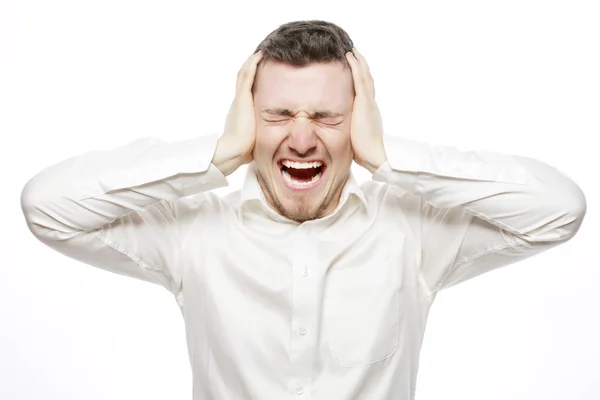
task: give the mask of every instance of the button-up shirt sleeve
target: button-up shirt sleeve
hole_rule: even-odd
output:
[[[579,186],[563,173],[553,167],[532,158],[482,151],[463,151],[451,146],[432,145],[399,137],[384,135],[384,146],[388,161],[374,173],[373,180],[390,183],[421,197],[420,220],[420,273],[432,296],[439,291],[491,270],[525,259],[569,240],[578,230],[586,212],[586,199]]]
[[[227,180],[211,162],[217,143],[216,134],[175,142],[168,142],[153,138],[142,138],[115,149],[94,151],[70,158],[44,169],[26,183],[21,193],[21,205],[28,227],[37,239],[57,251],[72,258],[109,271],[162,285],[176,295],[181,287],[180,252],[181,211],[175,201],[183,197],[227,185]]]

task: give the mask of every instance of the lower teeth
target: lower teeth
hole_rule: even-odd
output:
[[[286,180],[294,185],[299,187],[308,186],[313,183],[317,181],[320,177],[322,172],[318,172],[315,176],[312,177],[310,181],[298,181],[294,180],[286,170],[282,171],[284,177]]]

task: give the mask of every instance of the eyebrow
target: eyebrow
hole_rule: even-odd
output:
[[[323,111],[317,111],[309,115],[313,118],[332,117],[340,117],[344,115],[343,113],[338,113],[330,111],[325,110]],[[295,114],[292,110],[283,108],[276,108],[272,109],[264,109],[261,111],[271,114],[282,115],[287,116],[291,116]]]

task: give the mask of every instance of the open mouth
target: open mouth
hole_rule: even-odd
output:
[[[326,165],[322,161],[302,162],[298,162],[287,160],[282,160],[278,163],[284,181],[286,185],[294,189],[307,189],[316,186],[320,181],[326,169]]]

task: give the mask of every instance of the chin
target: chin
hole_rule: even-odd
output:
[[[322,202],[321,204],[322,199],[312,198],[302,198],[298,199],[289,197],[282,199],[283,213],[288,218],[299,221],[310,220],[318,218],[321,209]]]

